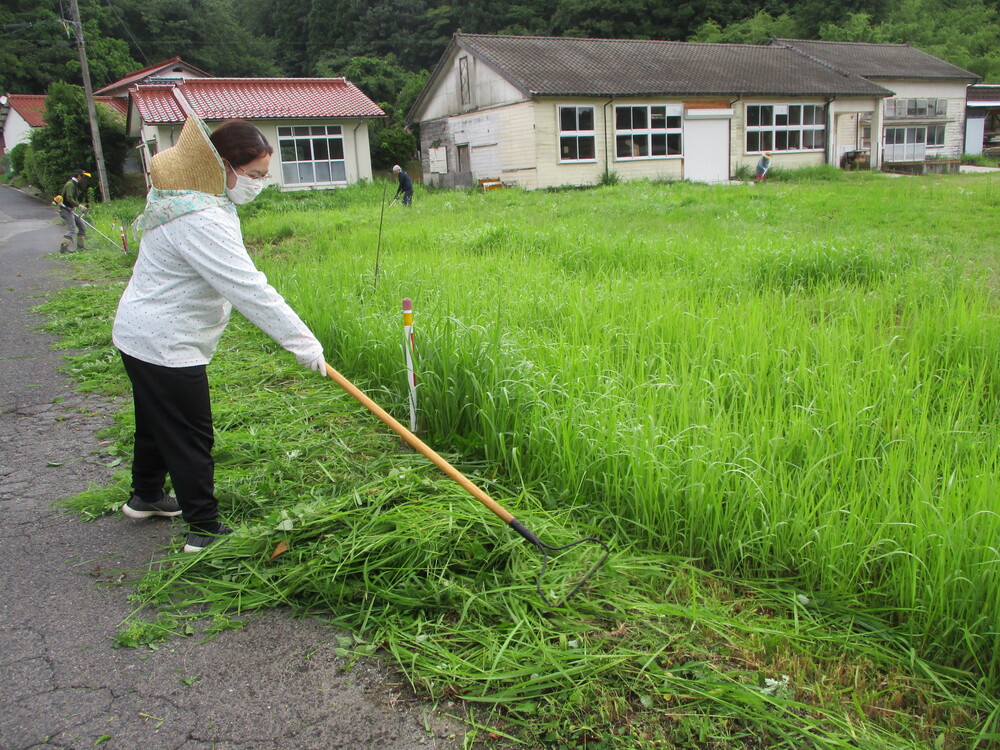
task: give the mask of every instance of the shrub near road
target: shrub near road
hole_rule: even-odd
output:
[[[265,195],[243,216],[260,267],[323,339],[330,362],[406,422],[400,299],[411,297],[416,314],[421,434],[545,539],[557,544],[595,532],[615,549],[610,562],[564,613],[548,613],[533,590],[539,562],[534,551],[423,460],[403,450],[334,386],[301,376],[268,341],[237,325],[213,365],[222,494],[240,528],[234,539],[197,559],[146,572],[135,595],[148,609],[120,637],[136,644],[186,629],[207,610],[223,628],[242,610],[284,603],[328,615],[357,634],[357,652],[388,648],[415,685],[438,697],[465,700],[475,721],[529,744],[574,747],[991,747],[997,740],[998,517],[996,513],[998,356],[995,241],[1000,193],[990,176],[904,179],[822,170],[755,187],[639,184],[566,192],[417,193],[412,209],[387,209],[379,243],[381,183],[328,193]],[[81,376],[109,387],[121,375],[100,347],[75,363]],[[85,338],[111,316],[118,287],[74,290],[102,313],[80,329]],[[543,585],[556,592],[588,558],[559,559]],[[94,514],[121,502],[121,487],[92,492],[78,502]],[[50,313],[80,306],[66,297]]]

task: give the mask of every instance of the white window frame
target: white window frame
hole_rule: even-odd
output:
[[[279,158],[283,186],[324,185],[338,186],[347,184],[346,152],[342,125],[300,125],[278,126]],[[329,173],[329,179],[317,178],[317,174],[325,167]],[[339,143],[340,158],[332,158],[332,154]],[[317,152],[321,154],[324,149],[324,141],[327,158],[316,158]],[[289,159],[289,148],[295,158]],[[301,179],[310,175],[312,179]]]
[[[677,104],[664,105],[624,104],[615,106],[615,161],[626,161],[679,158],[683,157],[683,105]],[[623,127],[623,116],[628,113],[628,127]],[[671,142],[675,144],[672,151]]]
[[[572,164],[577,163],[596,163],[597,159],[596,148],[595,114],[593,105],[559,105],[557,109],[558,146],[558,163]],[[575,110],[573,117],[574,129],[564,128],[565,122],[564,112],[568,114],[568,110]],[[589,143],[592,156],[580,158],[580,143]],[[590,128],[581,127],[581,113],[585,111],[589,111]],[[569,143],[573,144],[572,152],[576,156],[565,156]],[[582,124],[587,125],[586,118]]]
[[[926,157],[926,135],[927,127],[922,125],[891,126],[885,128],[883,137],[884,143],[883,147],[884,161],[891,162],[923,161]]]
[[[948,101],[943,98],[892,98],[884,100],[884,118],[896,120],[903,119],[911,120],[920,119],[939,119],[947,117]]]
[[[745,129],[745,149],[747,154],[758,154],[766,151],[784,153],[825,151],[827,139],[826,108],[825,104],[807,103],[758,103],[745,105],[744,115]],[[756,111],[756,124],[751,125],[751,110]]]
[[[471,103],[471,90],[469,66],[469,61],[467,56],[463,56],[458,59],[459,77],[460,102],[463,106]]]

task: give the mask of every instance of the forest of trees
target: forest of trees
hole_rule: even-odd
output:
[[[210,0],[79,0],[93,88],[97,89],[149,65],[177,56],[215,76],[346,76],[387,112],[389,119],[373,126],[373,164],[382,166],[407,149],[413,137],[405,131],[404,117],[455,31],[762,44],[775,37],[894,43],[905,42],[982,76],[985,82],[1000,82],[1000,0],[674,0],[491,0]],[[0,8],[0,93],[46,93],[55,82],[82,83],[67,0],[4,0]]]

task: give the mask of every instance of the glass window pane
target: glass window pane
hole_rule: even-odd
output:
[[[631,109],[630,107],[616,107],[616,130],[630,130],[632,126]]]
[[[667,120],[665,107],[650,107],[650,127],[654,129],[662,129],[666,127]]]
[[[760,150],[760,136],[759,132],[747,132],[747,152],[756,152]]]
[[[773,123],[773,108],[770,106],[760,106],[760,126],[771,126]]]
[[[344,159],[344,153],[343,140],[338,138],[338,139],[328,141],[331,155],[331,159]]]
[[[616,154],[618,158],[628,158],[632,157],[632,137],[628,135],[619,135],[616,139]]]
[[[667,135],[663,133],[656,133],[652,135],[651,144],[651,154],[654,156],[663,156],[667,154]]]
[[[346,165],[342,162],[333,162],[331,165],[332,170],[331,179],[335,182],[346,182]]]
[[[312,126],[310,130],[312,135],[326,135],[326,126]]]
[[[681,129],[681,116],[671,116],[667,118],[667,127],[671,129]]]
[[[294,141],[288,140],[279,141],[280,158],[282,162],[289,162],[295,160],[295,152]]]
[[[282,126],[277,128],[278,136],[292,136],[292,127]]]
[[[772,150],[773,146],[773,133],[769,131],[761,132],[760,144],[761,150]]]
[[[576,124],[576,112],[575,108],[567,107],[560,107],[560,131],[574,131],[577,129]]]
[[[778,131],[775,133],[776,143],[775,150],[783,151],[788,150],[788,135],[787,131]]]
[[[579,138],[579,144],[578,142],[579,158],[582,159],[593,160],[595,157],[595,139],[592,135]]]
[[[326,161],[316,162],[315,167],[316,182],[331,182],[331,175],[330,162]]]
[[[788,114],[777,114],[775,117],[775,125],[779,127],[786,127],[788,124]]]
[[[296,153],[296,160],[301,161],[308,161],[312,160],[311,145],[309,141],[304,139],[295,141]]]
[[[787,133],[787,148],[790,150],[797,150],[801,148],[800,139],[801,131],[797,130],[792,130]],[[806,131],[810,133],[814,131]]]
[[[314,182],[314,176],[313,164],[298,164],[299,172],[299,183],[310,183]]]
[[[821,149],[825,148],[825,130],[817,130],[816,131],[812,131],[814,136],[813,141],[813,148],[817,149]]]
[[[293,184],[297,183],[298,175],[296,164],[283,163],[282,166],[282,180],[284,184]]]
[[[342,135],[342,126],[338,125],[330,125],[327,129],[327,133],[331,135]]]
[[[667,135],[668,155],[681,155],[681,135],[678,133],[671,133]]]
[[[592,107],[582,107],[578,109],[579,130],[590,131],[594,130],[594,111]]]
[[[293,128],[293,134],[296,136],[306,136],[310,135],[310,128],[307,126],[297,126]]]
[[[321,139],[317,138],[312,141],[314,156],[314,160],[328,160],[330,157],[329,153],[328,142],[325,138]]]
[[[801,124],[803,107],[797,106],[789,106],[788,121],[789,125],[797,126]],[[805,107],[808,114],[809,107]]]
[[[575,137],[562,137],[560,140],[560,158],[563,160],[574,160],[578,159],[577,140]]]
[[[755,127],[760,125],[760,114],[758,106],[754,105],[755,106],[748,106],[747,111],[747,123],[748,127]]]
[[[646,107],[634,107],[632,111],[632,125],[634,129],[646,129],[648,126],[648,112]]]

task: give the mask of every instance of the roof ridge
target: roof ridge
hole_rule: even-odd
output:
[[[796,47],[788,44],[774,44],[779,40],[772,38],[772,46],[787,49],[792,52],[806,58],[823,66],[845,77],[850,77],[854,75],[848,71],[841,69],[828,61],[811,55]]]
[[[897,47],[912,47],[912,44],[908,42],[900,43],[892,43],[888,42],[884,43],[876,42],[850,41],[826,40],[803,39],[772,37],[772,42],[806,42],[812,44],[827,44],[850,45],[862,46],[862,45],[882,47],[894,46]]]
[[[728,47],[766,49],[771,45],[730,42],[696,42],[676,40],[616,38],[600,37],[578,37],[543,35],[487,34],[478,34],[463,32],[456,32],[454,37],[471,38],[469,37],[509,40],[550,40],[562,42],[597,42],[643,44],[713,47],[713,48]]]

